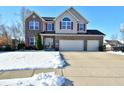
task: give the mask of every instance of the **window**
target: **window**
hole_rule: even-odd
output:
[[[32,30],[34,29],[34,25],[33,21],[30,21],[29,24],[29,29]]]
[[[37,20],[35,23],[35,30],[39,30],[39,22]]]
[[[35,44],[35,37],[31,37],[29,41],[30,46],[34,46]]]
[[[62,24],[62,29],[66,29],[66,22],[63,21]]]
[[[47,25],[47,29],[48,31],[52,31],[52,23],[48,23]]]
[[[30,21],[29,24],[29,30],[39,30],[39,22],[34,20],[32,21]]]
[[[84,28],[84,24],[79,24],[79,31],[84,31],[85,29]]]
[[[71,29],[71,20],[69,18],[65,17],[62,21],[62,29]]]

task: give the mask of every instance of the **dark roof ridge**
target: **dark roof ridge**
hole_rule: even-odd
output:
[[[56,18],[54,17],[40,17],[42,18],[46,21],[52,21]]]

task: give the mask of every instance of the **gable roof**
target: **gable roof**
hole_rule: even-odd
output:
[[[72,7],[71,6],[68,10],[68,11],[72,11],[71,10],[75,12],[76,15],[82,17],[80,18],[84,19],[85,22],[88,23],[90,22],[84,18],[77,10]],[[73,14],[73,13],[72,12],[72,14]]]
[[[37,13],[33,11],[30,15],[25,18],[25,20],[31,16],[34,15],[38,16],[38,17],[44,21],[44,19],[40,17]]]
[[[41,17],[46,21],[53,21],[55,18],[56,17]]]
[[[75,18],[73,19],[77,19],[75,20],[79,21],[79,19],[73,15],[70,11],[66,10],[63,12],[57,17],[56,17],[55,21],[56,20],[61,16],[67,12],[73,17]]]
[[[36,15],[44,21],[51,21],[55,20],[63,14],[67,12],[78,21],[79,21],[78,17],[75,16],[70,10],[74,11],[75,13],[81,17],[82,17],[83,20],[87,23],[89,22],[77,11],[72,7],[70,7],[70,8],[66,10],[57,17],[41,17],[35,12],[34,11],[29,15],[25,18],[25,20],[34,14]]]
[[[72,12],[73,11],[78,15],[83,19],[85,19],[83,20],[87,23],[89,22],[78,12],[72,7],[70,7],[70,8],[66,10],[57,17],[56,18],[56,19],[60,17],[62,15],[67,12],[72,16],[78,21],[79,21],[78,17],[73,14]],[[71,10],[72,10],[72,11],[71,11]]]
[[[117,40],[105,40],[109,45],[113,46],[120,45],[124,45],[122,43]]]

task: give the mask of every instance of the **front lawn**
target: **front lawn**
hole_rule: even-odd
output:
[[[61,86],[65,84],[65,78],[62,76],[58,76],[54,74],[56,73],[52,72],[48,72],[50,73],[43,73],[32,76],[34,77],[24,78],[12,79],[0,80],[0,86]]]
[[[0,70],[22,70],[31,69],[46,68],[59,68],[63,67],[65,63],[64,64],[64,60],[62,60],[62,59],[59,52],[48,52],[38,51],[36,52],[11,52],[1,53],[0,56]]]

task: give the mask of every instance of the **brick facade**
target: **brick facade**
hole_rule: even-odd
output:
[[[25,40],[26,46],[29,46],[29,38],[31,37],[35,37],[36,34],[39,33],[43,32],[43,23],[41,18],[34,13],[31,15],[31,16],[26,19],[25,24]],[[35,20],[39,22],[39,30],[29,30],[29,21],[33,21],[31,20]]]
[[[59,40],[84,40],[84,50],[87,51],[87,40],[99,40],[99,46],[103,46],[103,36],[56,36],[55,39],[55,47],[58,51],[59,47]]]

